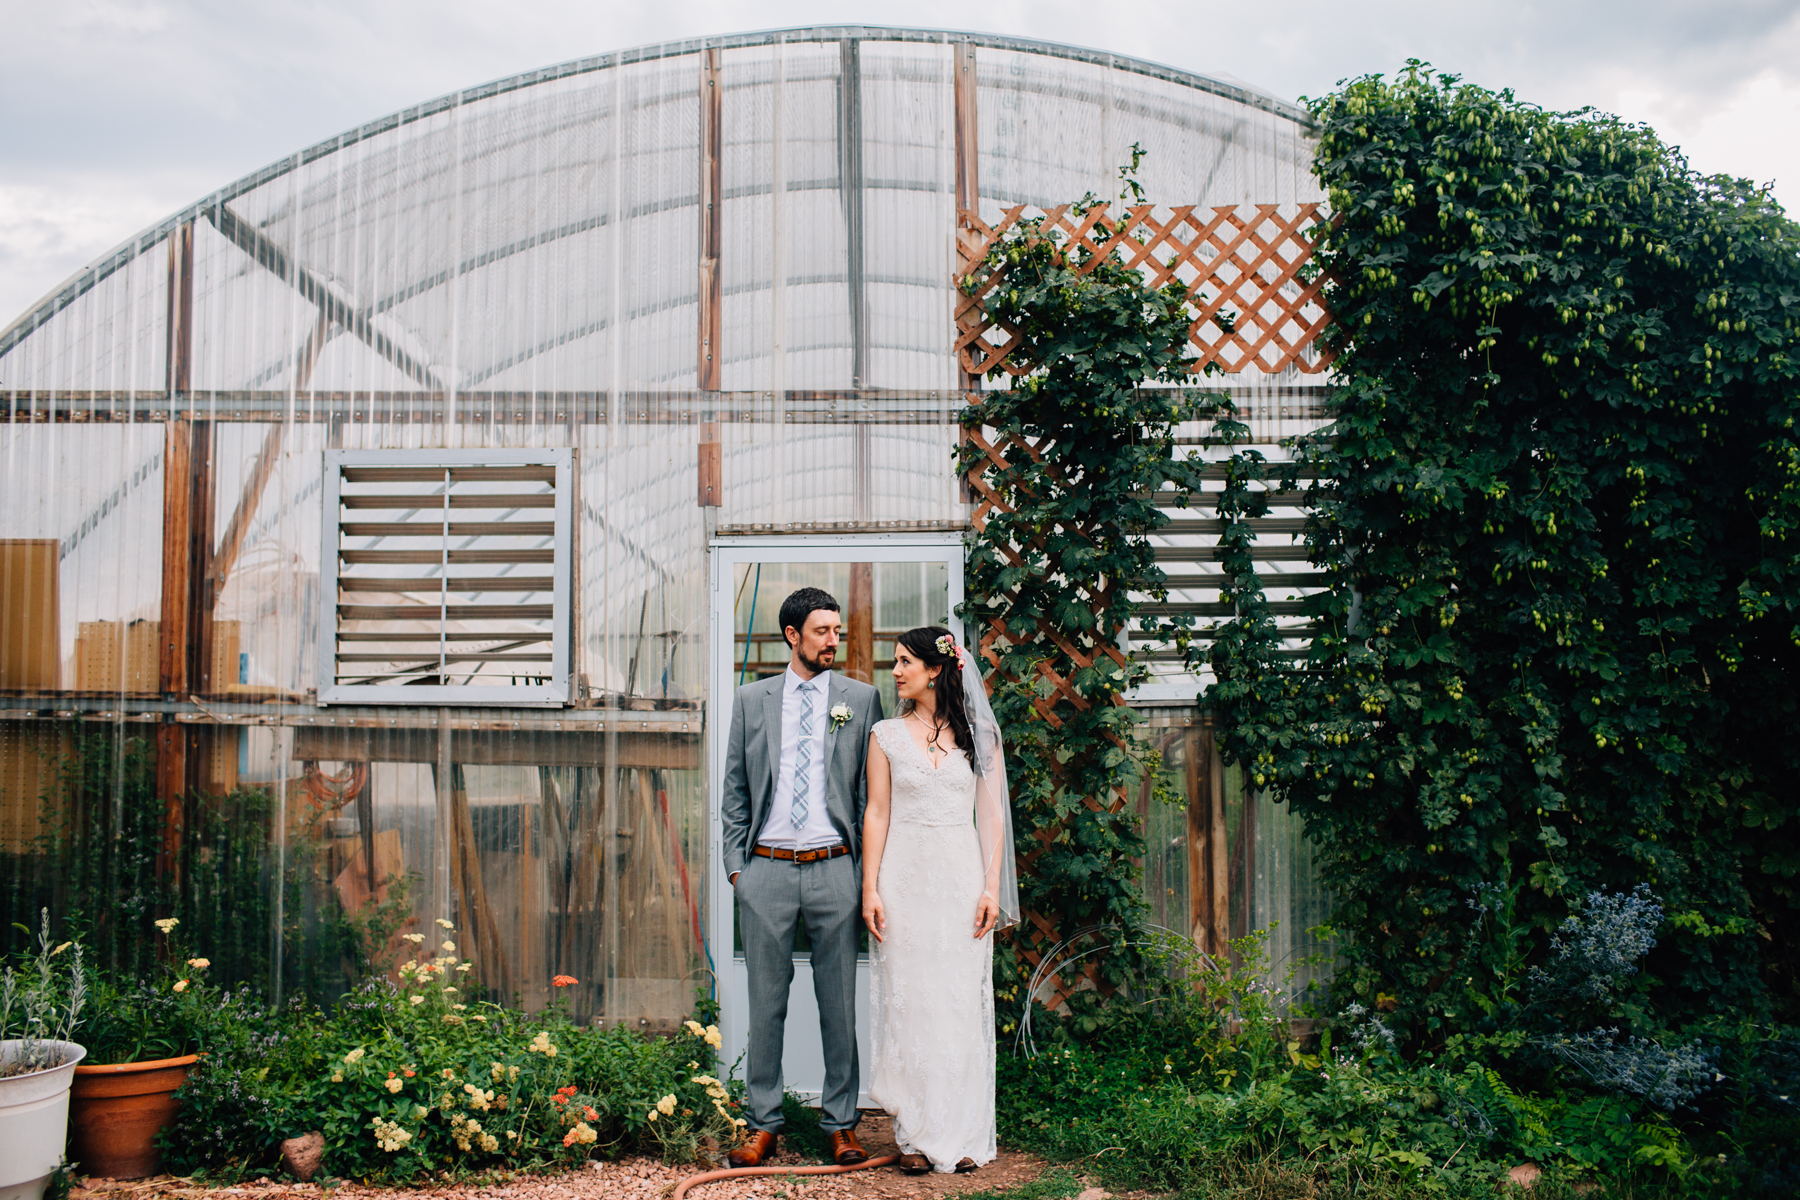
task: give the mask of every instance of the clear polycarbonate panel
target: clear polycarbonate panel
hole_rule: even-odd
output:
[[[1266,965],[1269,983],[1291,1003],[1322,1004],[1326,998],[1322,990],[1330,978],[1336,954],[1326,927],[1332,912],[1332,897],[1320,879],[1304,821],[1260,790],[1245,787],[1240,768],[1226,770],[1227,815],[1230,850],[1231,932],[1234,939],[1258,933],[1261,944],[1255,948]]]
[[[126,967],[151,916],[178,914],[229,977],[328,999],[450,923],[471,994],[543,1004],[554,973],[579,978],[572,1005],[583,1017],[665,1025],[687,1012],[705,966],[706,784],[699,747],[709,699],[708,546],[742,533],[961,527],[971,513],[952,466],[963,396],[953,354],[956,34],[822,28],[656,47],[567,64],[422,104],[282,159],[130,239],[0,333],[0,834],[0,918],[23,919],[43,904]],[[568,616],[499,630],[567,638],[571,679],[564,708],[466,710],[429,692],[321,708],[327,603],[325,454],[344,451],[574,451]],[[1314,199],[1301,114],[1195,77],[1056,47],[976,37],[982,212],[1117,193],[1116,166],[1141,142],[1145,187],[1163,204],[1299,203]],[[703,123],[711,87],[719,89],[719,392],[700,392]],[[1308,380],[1234,379],[1260,440],[1294,431]],[[878,563],[868,584],[880,631],[944,617],[902,599],[943,585]],[[360,662],[389,681],[426,679],[416,663]],[[538,653],[512,638],[471,653]],[[401,654],[413,643],[388,641],[354,653]],[[334,598],[379,607],[390,593]],[[1162,661],[1171,688],[1196,684]],[[384,624],[350,632],[424,634]]]

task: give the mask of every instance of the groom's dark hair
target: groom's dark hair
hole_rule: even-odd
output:
[[[803,630],[807,619],[813,611],[824,610],[841,613],[839,602],[829,593],[817,587],[803,587],[790,594],[781,605],[779,616],[784,641],[787,628],[794,628],[797,633]]]

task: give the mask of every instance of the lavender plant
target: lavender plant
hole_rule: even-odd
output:
[[[62,1065],[65,1055],[64,1044],[70,1041],[86,1001],[87,983],[80,946],[67,941],[52,947],[48,909],[42,909],[37,952],[25,960],[25,981],[20,980],[18,968],[9,963],[0,979],[0,1041],[16,1041],[16,1048],[0,1060],[0,1077],[21,1075]],[[66,982],[58,975],[55,959],[72,948]],[[20,1012],[17,1028],[13,1020],[15,1008]]]

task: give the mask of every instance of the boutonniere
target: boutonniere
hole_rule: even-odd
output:
[[[831,730],[835,732],[851,719],[854,714],[851,708],[845,704],[838,704],[830,709],[829,716]]]

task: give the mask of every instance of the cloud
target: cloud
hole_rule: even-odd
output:
[[[1140,0],[1119,19],[1097,20],[1088,0],[994,0],[978,9],[948,0],[919,0],[902,10],[864,0],[675,0],[655,5],[595,5],[589,0],[537,0],[504,5],[464,0],[318,0],[268,5],[229,0],[0,0],[11,53],[0,91],[9,136],[0,145],[0,325],[91,260],[162,215],[288,153],[407,105],[487,80],[607,50],[713,33],[852,22],[966,28],[1087,45],[1194,70],[1230,73],[1280,96],[1321,95],[1340,79],[1370,72],[1393,73],[1410,57],[1551,108],[1597,107],[1652,124],[1703,168],[1781,181],[1777,195],[1800,207],[1800,0],[1637,0],[1477,0],[1451,5],[1438,0],[1293,0],[1279,7],[1182,0]]]

